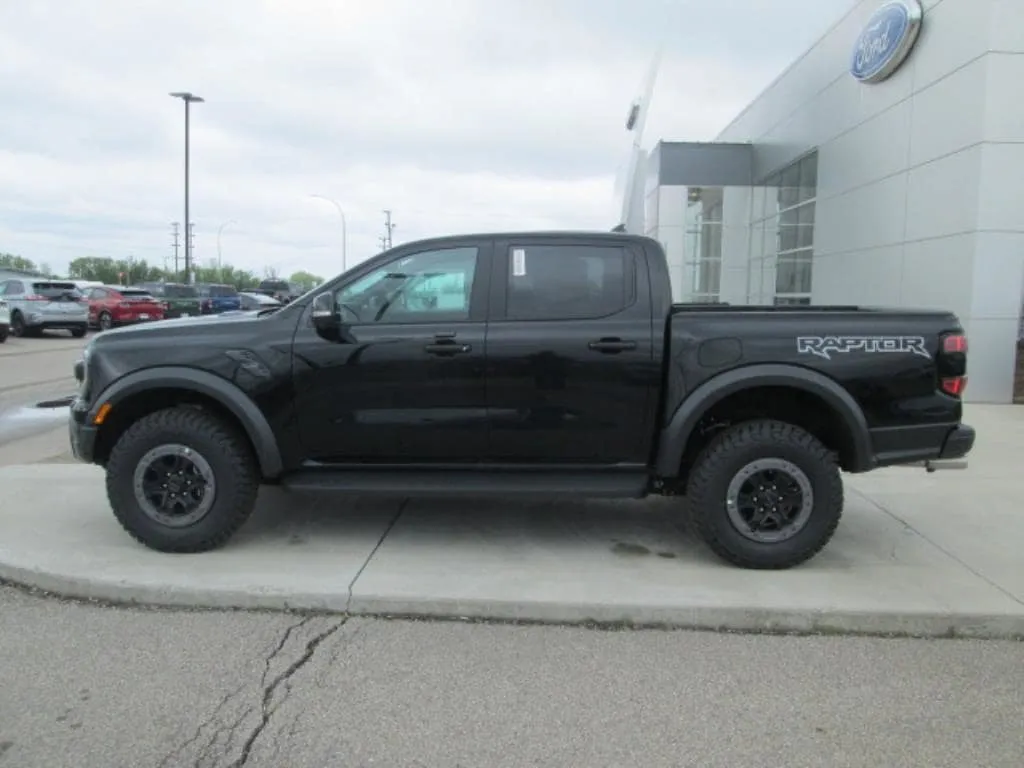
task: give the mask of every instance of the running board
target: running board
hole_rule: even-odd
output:
[[[322,492],[340,492],[360,495],[409,496],[482,496],[501,495],[524,496],[567,496],[575,498],[606,498],[631,499],[642,498],[647,494],[649,479],[647,473],[637,472],[538,471],[436,470],[366,469],[325,469],[300,470],[281,477],[281,485],[292,490]]]

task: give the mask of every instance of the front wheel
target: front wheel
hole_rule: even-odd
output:
[[[754,569],[786,569],[813,558],[832,538],[840,521],[844,502],[841,475],[833,455],[816,437],[795,425],[772,420],[757,420],[736,425],[713,438],[698,457],[688,479],[687,498],[695,529],[717,555],[737,566]]]
[[[87,330],[86,326],[83,326],[79,328],[72,329],[71,332],[72,337],[77,338],[82,338],[86,336]]]
[[[4,343],[7,339],[9,334],[9,325],[0,326],[0,343]]]
[[[11,333],[16,337],[24,337],[26,334],[26,328],[23,317],[19,311],[12,314],[11,323]]]
[[[107,464],[106,482],[107,492],[115,517],[131,536],[149,548],[164,552],[199,552],[215,549],[225,544],[246,521],[254,508],[260,480],[256,462],[247,440],[238,431],[215,416],[198,408],[176,407],[152,413],[141,418],[127,429],[114,446]]]

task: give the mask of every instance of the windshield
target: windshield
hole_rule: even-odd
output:
[[[36,282],[32,284],[32,292],[36,295],[42,296],[48,298],[60,298],[64,297],[77,299],[82,297],[82,295],[74,283],[66,282]]]

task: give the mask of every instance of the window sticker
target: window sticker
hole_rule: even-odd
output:
[[[526,275],[526,258],[525,249],[520,248],[516,248],[512,250],[513,262],[513,277],[522,277]]]

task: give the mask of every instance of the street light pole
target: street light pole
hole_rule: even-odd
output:
[[[191,259],[191,237],[189,207],[190,165],[190,106],[192,102],[200,103],[205,102],[203,98],[188,92],[171,92],[172,97],[182,99],[185,105],[185,154],[184,177],[184,199],[186,235],[185,242],[185,278],[186,284],[192,284]]]
[[[336,200],[318,194],[314,194],[309,197],[322,200],[332,204],[336,209],[340,217],[342,228],[342,272],[347,271],[347,227],[345,214],[341,206]]]
[[[225,227],[236,222],[233,220],[228,220],[220,225],[217,235],[217,256],[218,270],[222,269],[221,235],[221,234]]]

